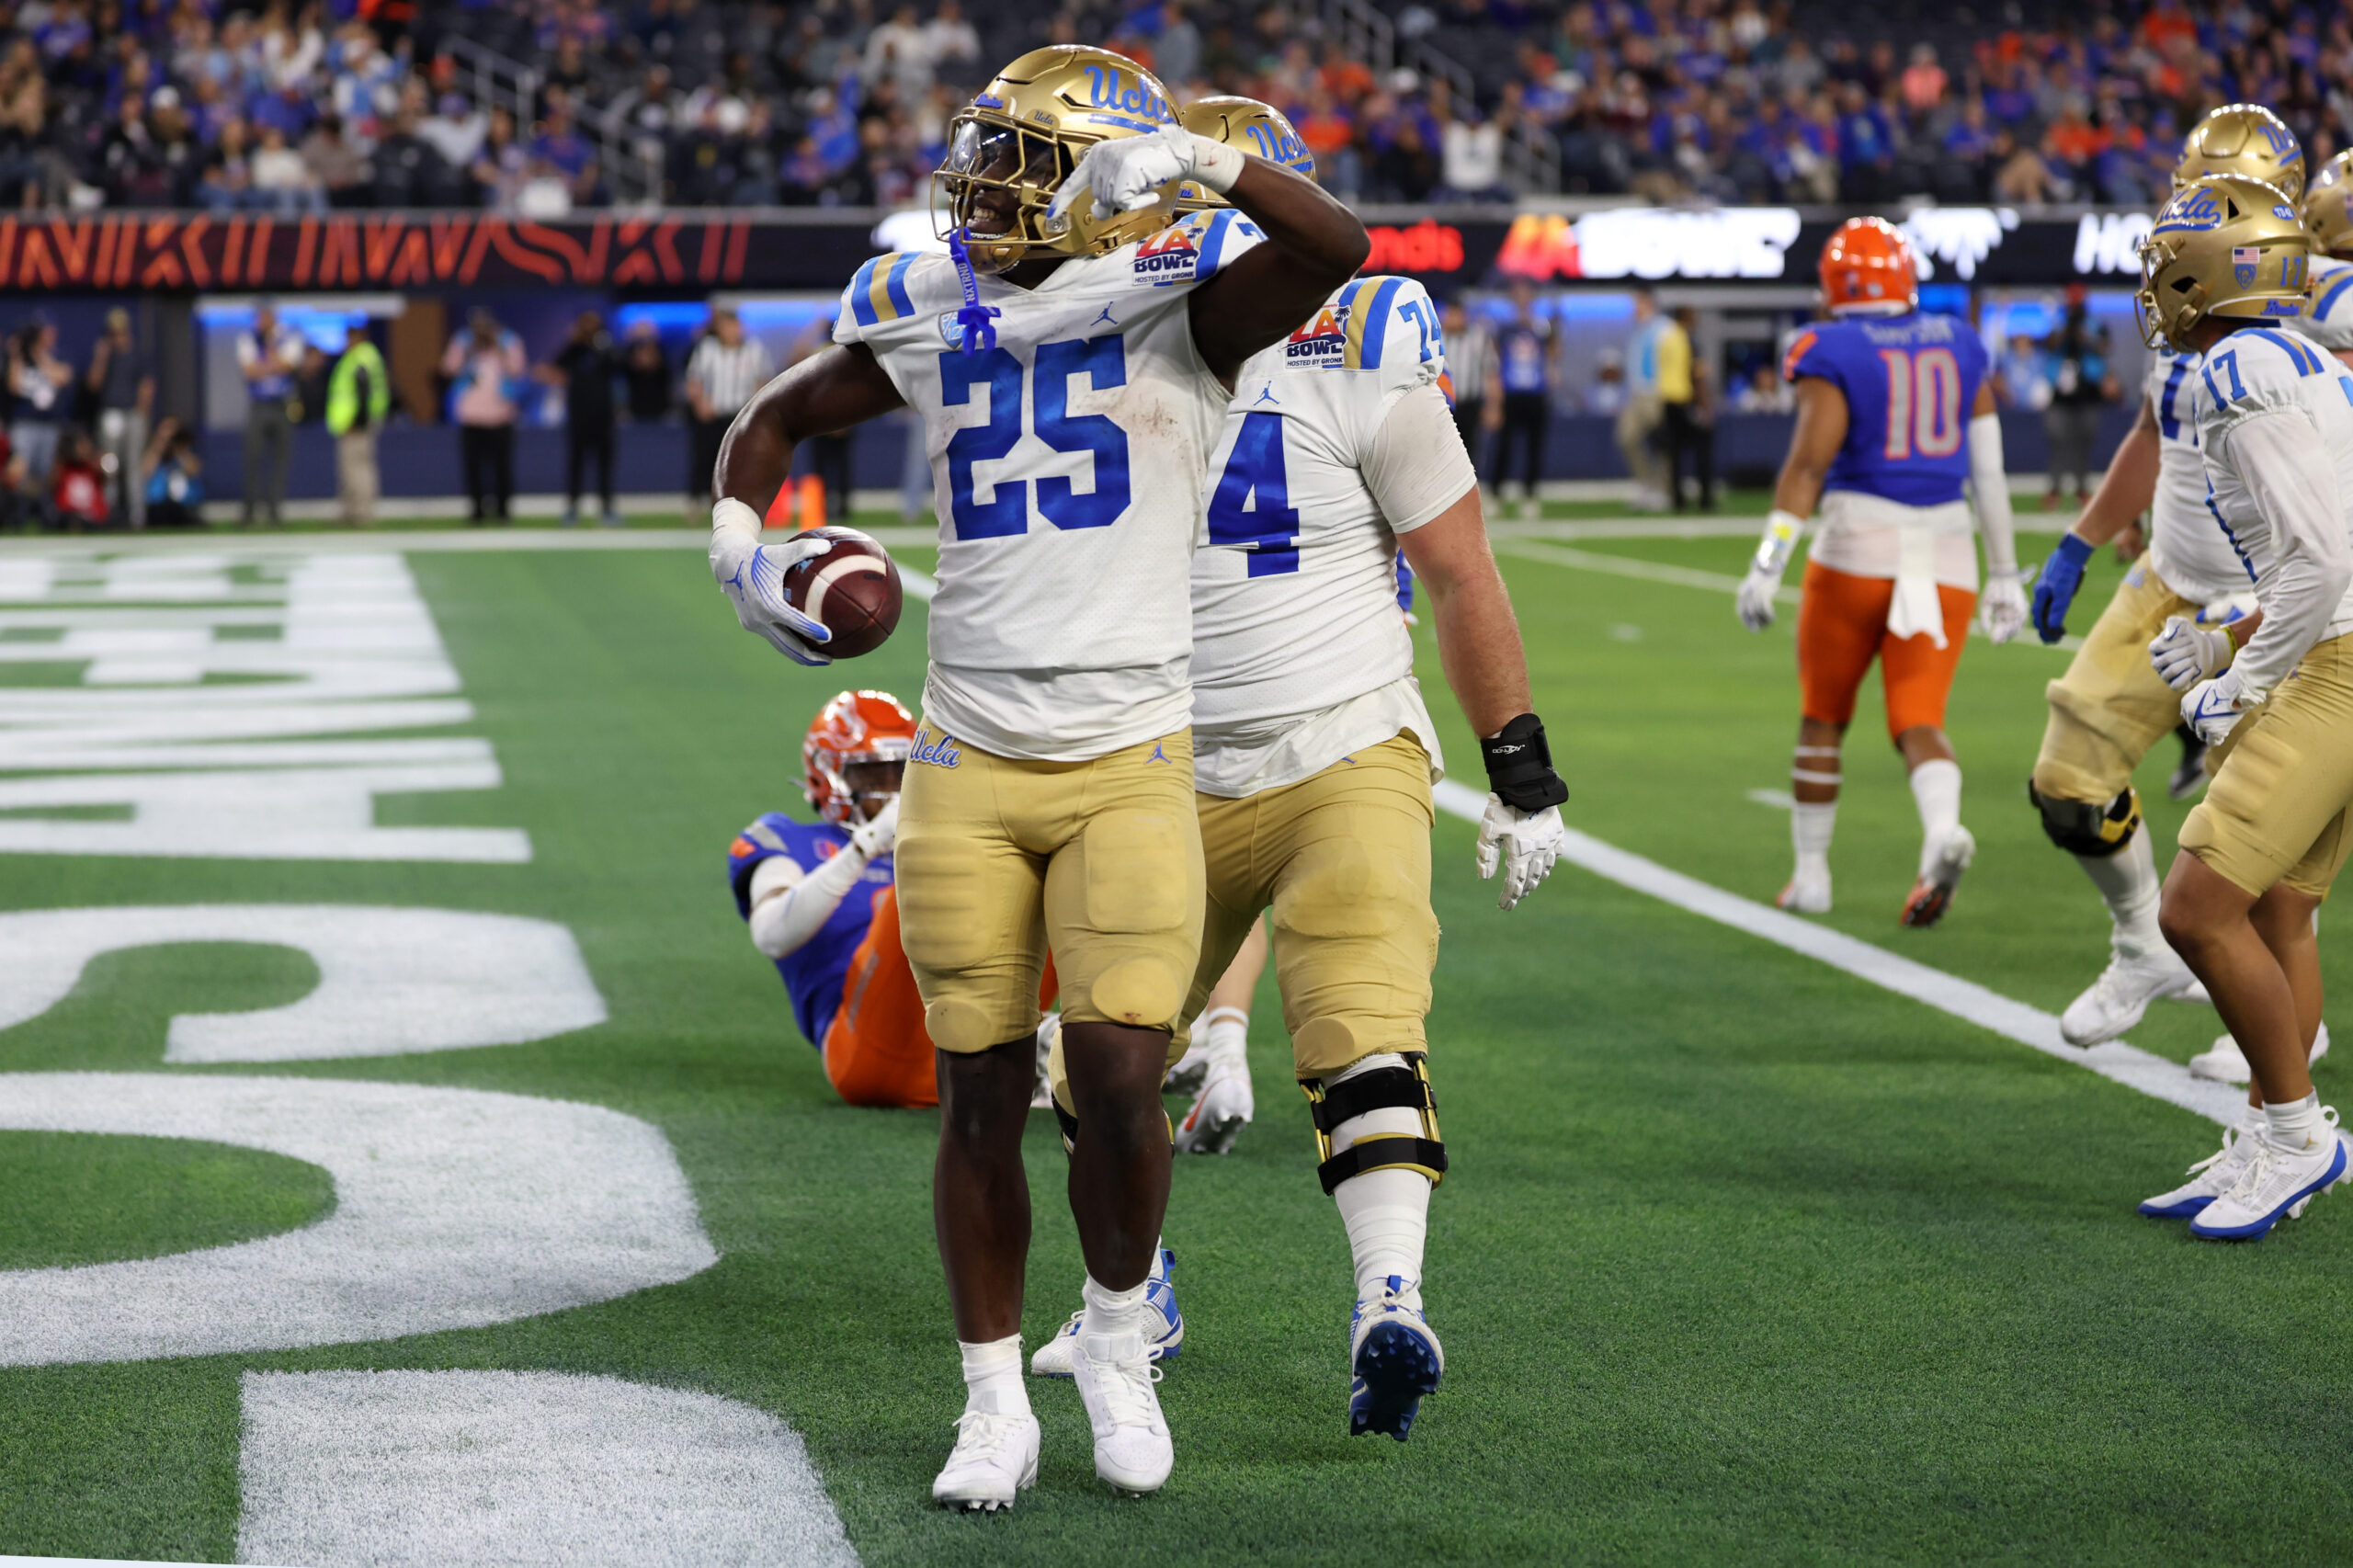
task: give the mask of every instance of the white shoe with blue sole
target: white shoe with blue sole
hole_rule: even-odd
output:
[[[2236,1184],[2262,1138],[2266,1121],[2260,1109],[2245,1110],[2239,1121],[2224,1128],[2222,1149],[2188,1168],[2191,1180],[2174,1189],[2140,1202],[2138,1211],[2144,1216],[2164,1219],[2189,1219],[2200,1213]]]
[[[2336,1112],[2330,1108],[2322,1113],[2325,1124],[2306,1149],[2282,1150],[2275,1145],[2268,1133],[2261,1138],[2235,1184],[2199,1212],[2189,1224],[2189,1233],[2200,1240],[2258,1240],[2284,1218],[2300,1218],[2312,1199],[2345,1177],[2348,1154],[2335,1131]]]
[[[1407,1287],[1402,1277],[1390,1276],[1381,1299],[1358,1302],[1351,1324],[1350,1436],[1381,1433],[1405,1442],[1423,1398],[1438,1389],[1445,1369],[1442,1347],[1418,1308],[1406,1305],[1403,1298]]]
[[[1162,1247],[1147,1279],[1145,1302],[1149,1314],[1147,1346],[1157,1361],[1173,1360],[1181,1351],[1186,1327],[1170,1282],[1174,1263],[1173,1250]],[[1072,1364],[1084,1312],[1082,1308],[1033,1354],[1029,1369],[1033,1377],[1072,1378]]]

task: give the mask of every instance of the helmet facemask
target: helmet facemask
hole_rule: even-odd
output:
[[[1062,141],[979,108],[968,108],[951,119],[947,156],[934,176],[934,217],[936,232],[944,214],[947,222],[943,238],[951,233],[962,237],[974,272],[995,275],[1017,265],[1034,250],[1068,251],[1063,242],[1073,227],[1068,217],[1052,218],[1047,208],[1074,165]]]

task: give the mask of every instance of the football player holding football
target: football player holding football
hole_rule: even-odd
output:
[[[1736,597],[1739,618],[1753,631],[1770,626],[1783,574],[1806,519],[1819,500],[1824,521],[1808,554],[1796,632],[1802,716],[1792,769],[1794,872],[1776,902],[1800,914],[1831,909],[1829,852],[1841,779],[1840,752],[1862,679],[1875,657],[1881,665],[1889,733],[1906,766],[1923,831],[1916,880],[1899,915],[1904,926],[1931,926],[1943,915],[1974,852],[1974,839],[1960,821],[1961,773],[1943,727],[1947,700],[1979,593],[1968,490],[1986,552],[1984,630],[1994,643],[2006,642],[2023,626],[2026,605],[2016,565],[2012,514],[1984,347],[1967,322],[1919,310],[1916,260],[1904,234],[1878,217],[1846,222],[1825,244],[1818,267],[1825,321],[1800,334],[1786,358],[1784,375],[1797,386],[1797,421],[1763,538]]]
[[[2205,984],[2253,1074],[2249,1109],[2187,1184],[2142,1203],[2144,1214],[2188,1218],[2194,1237],[2256,1240],[2345,1176],[2347,1155],[2308,1072],[2323,1002],[2313,918],[2353,845],[2353,373],[2303,335],[2270,324],[2301,317],[2310,300],[2311,243],[2289,195],[2256,179],[2223,175],[2193,180],[2165,205],[2142,248],[2143,286],[2137,298],[2144,338],[2198,357],[2194,406],[2211,513],[2253,569],[2258,613],[2211,630],[2176,615],[2148,646],[2154,668],[2181,693],[2179,711],[2220,757],[2206,795],[2185,822],[2158,908],[2162,934]]]
[[[1073,1370],[1093,1427],[1097,1472],[1117,1489],[1146,1493],[1165,1483],[1174,1460],[1143,1325],[1172,1155],[1159,1090],[1199,952],[1204,871],[1192,794],[1189,571],[1206,472],[1229,382],[1253,353],[1282,340],[1360,266],[1370,247],[1362,223],[1307,178],[1177,126],[1163,85],[1136,62],[1099,49],[1053,45],[1013,61],[953,120],[938,186],[947,203],[949,256],[897,254],[868,262],[847,288],[833,347],[785,372],[737,415],[720,455],[711,564],[744,624],[796,659],[820,661],[825,631],[783,600],[780,573],[824,541],[762,546],[757,526],[800,442],[908,405],[925,420],[941,539],[922,712],[901,804],[895,862],[902,933],[938,1055],[942,1113],[934,1208],[969,1392],[956,1443],[933,1494],[949,1506],[1001,1507],[1035,1479],[1040,1435],[1022,1381],[1019,1327],[1030,1211],[1019,1144],[1031,1094],[1039,979],[1050,946],[1060,973],[1068,1088],[1084,1125],[1068,1187],[1089,1278]],[[1233,207],[1179,218],[1172,203],[1187,180],[1225,195]]]
[[[2178,697],[2150,667],[2147,643],[2176,618],[2211,628],[2244,613],[2255,585],[2250,564],[2208,508],[2207,473],[2199,450],[2197,358],[2159,340],[2154,346],[2140,413],[2086,509],[2044,562],[2032,590],[2030,616],[2042,641],[2057,642],[2092,552],[2147,511],[2148,541],[2060,677],[2046,687],[2049,719],[2029,787],[2047,836],[2076,859],[2106,903],[2111,921],[2111,959],[2103,971],[2062,1014],[2061,1033],[2084,1047],[2119,1037],[2135,1025],[2156,998],[2204,1001],[2206,994],[2158,929],[2159,872],[2131,776],[2149,750],[2179,723]],[[2192,130],[2174,175],[2176,189],[2208,175],[2256,177],[2291,196],[2302,190],[2302,153],[2290,131],[2268,108],[2236,104],[2211,111]],[[2245,1081],[2245,1060],[2226,1038],[2191,1063],[2195,1073]]]
[[[1429,897],[1432,784],[1442,775],[1438,742],[1416,682],[1396,562],[1401,551],[1427,595],[1445,673],[1480,742],[1490,790],[1475,851],[1482,876],[1502,878],[1499,905],[1508,911],[1546,879],[1565,840],[1557,807],[1567,798],[1530,700],[1525,657],[1509,598],[1486,541],[1477,478],[1451,415],[1437,305],[1411,278],[1374,276],[1348,281],[1301,328],[1241,367],[1210,466],[1213,477],[1192,573],[1194,775],[1207,864],[1208,914],[1186,1017],[1200,1017],[1266,910],[1271,910],[1272,950],[1296,1076],[1311,1104],[1324,1190],[1335,1199],[1353,1253],[1355,1295],[1348,1333],[1349,1430],[1406,1438],[1422,1398],[1439,1383],[1444,1355],[1424,1315],[1421,1291],[1429,1195],[1448,1166],[1427,1074],[1425,1027],[1439,932]],[[1186,125],[1313,176],[1313,160],[1289,121],[1263,102],[1220,97],[1187,107]],[[1236,1031],[1210,1056],[1202,1094],[1179,1127],[1180,1141],[1229,1136],[1250,1105]],[[1073,1362],[1074,1328],[1040,1350],[1032,1369],[1051,1376]],[[1229,217],[1213,188],[1193,199]],[[1090,1131],[1083,1106],[1075,1108],[1079,1147]]]

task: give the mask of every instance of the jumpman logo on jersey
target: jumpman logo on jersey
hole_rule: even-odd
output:
[[[1273,395],[1270,383],[1262,387],[1257,398],[1254,403],[1254,407],[1259,403],[1273,403],[1279,407],[1279,401]]]
[[[1103,307],[1101,313],[1089,325],[1108,324],[1117,325],[1108,304]]]
[[[1146,759],[1147,763],[1157,762],[1166,764],[1168,760],[1163,751],[1161,743],[1155,743],[1154,750],[1152,756]]]

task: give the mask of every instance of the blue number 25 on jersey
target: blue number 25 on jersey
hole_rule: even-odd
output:
[[[943,352],[939,357],[943,403],[951,407],[969,403],[974,385],[987,386],[988,422],[957,430],[948,444],[952,524],[958,540],[1015,536],[1027,532],[1030,480],[1006,479],[995,482],[992,501],[976,500],[974,464],[1007,458],[1021,438],[1025,400],[1034,404],[1032,429],[1040,440],[1058,452],[1093,454],[1092,493],[1079,494],[1066,475],[1040,476],[1035,482],[1037,509],[1055,528],[1071,529],[1108,527],[1125,512],[1131,501],[1128,437],[1107,415],[1073,415],[1068,408],[1070,380],[1083,373],[1097,392],[1127,384],[1124,336],[1112,335],[1044,343],[1036,348],[1032,395],[1024,400],[1024,367],[1009,350],[998,347],[980,353]]]

